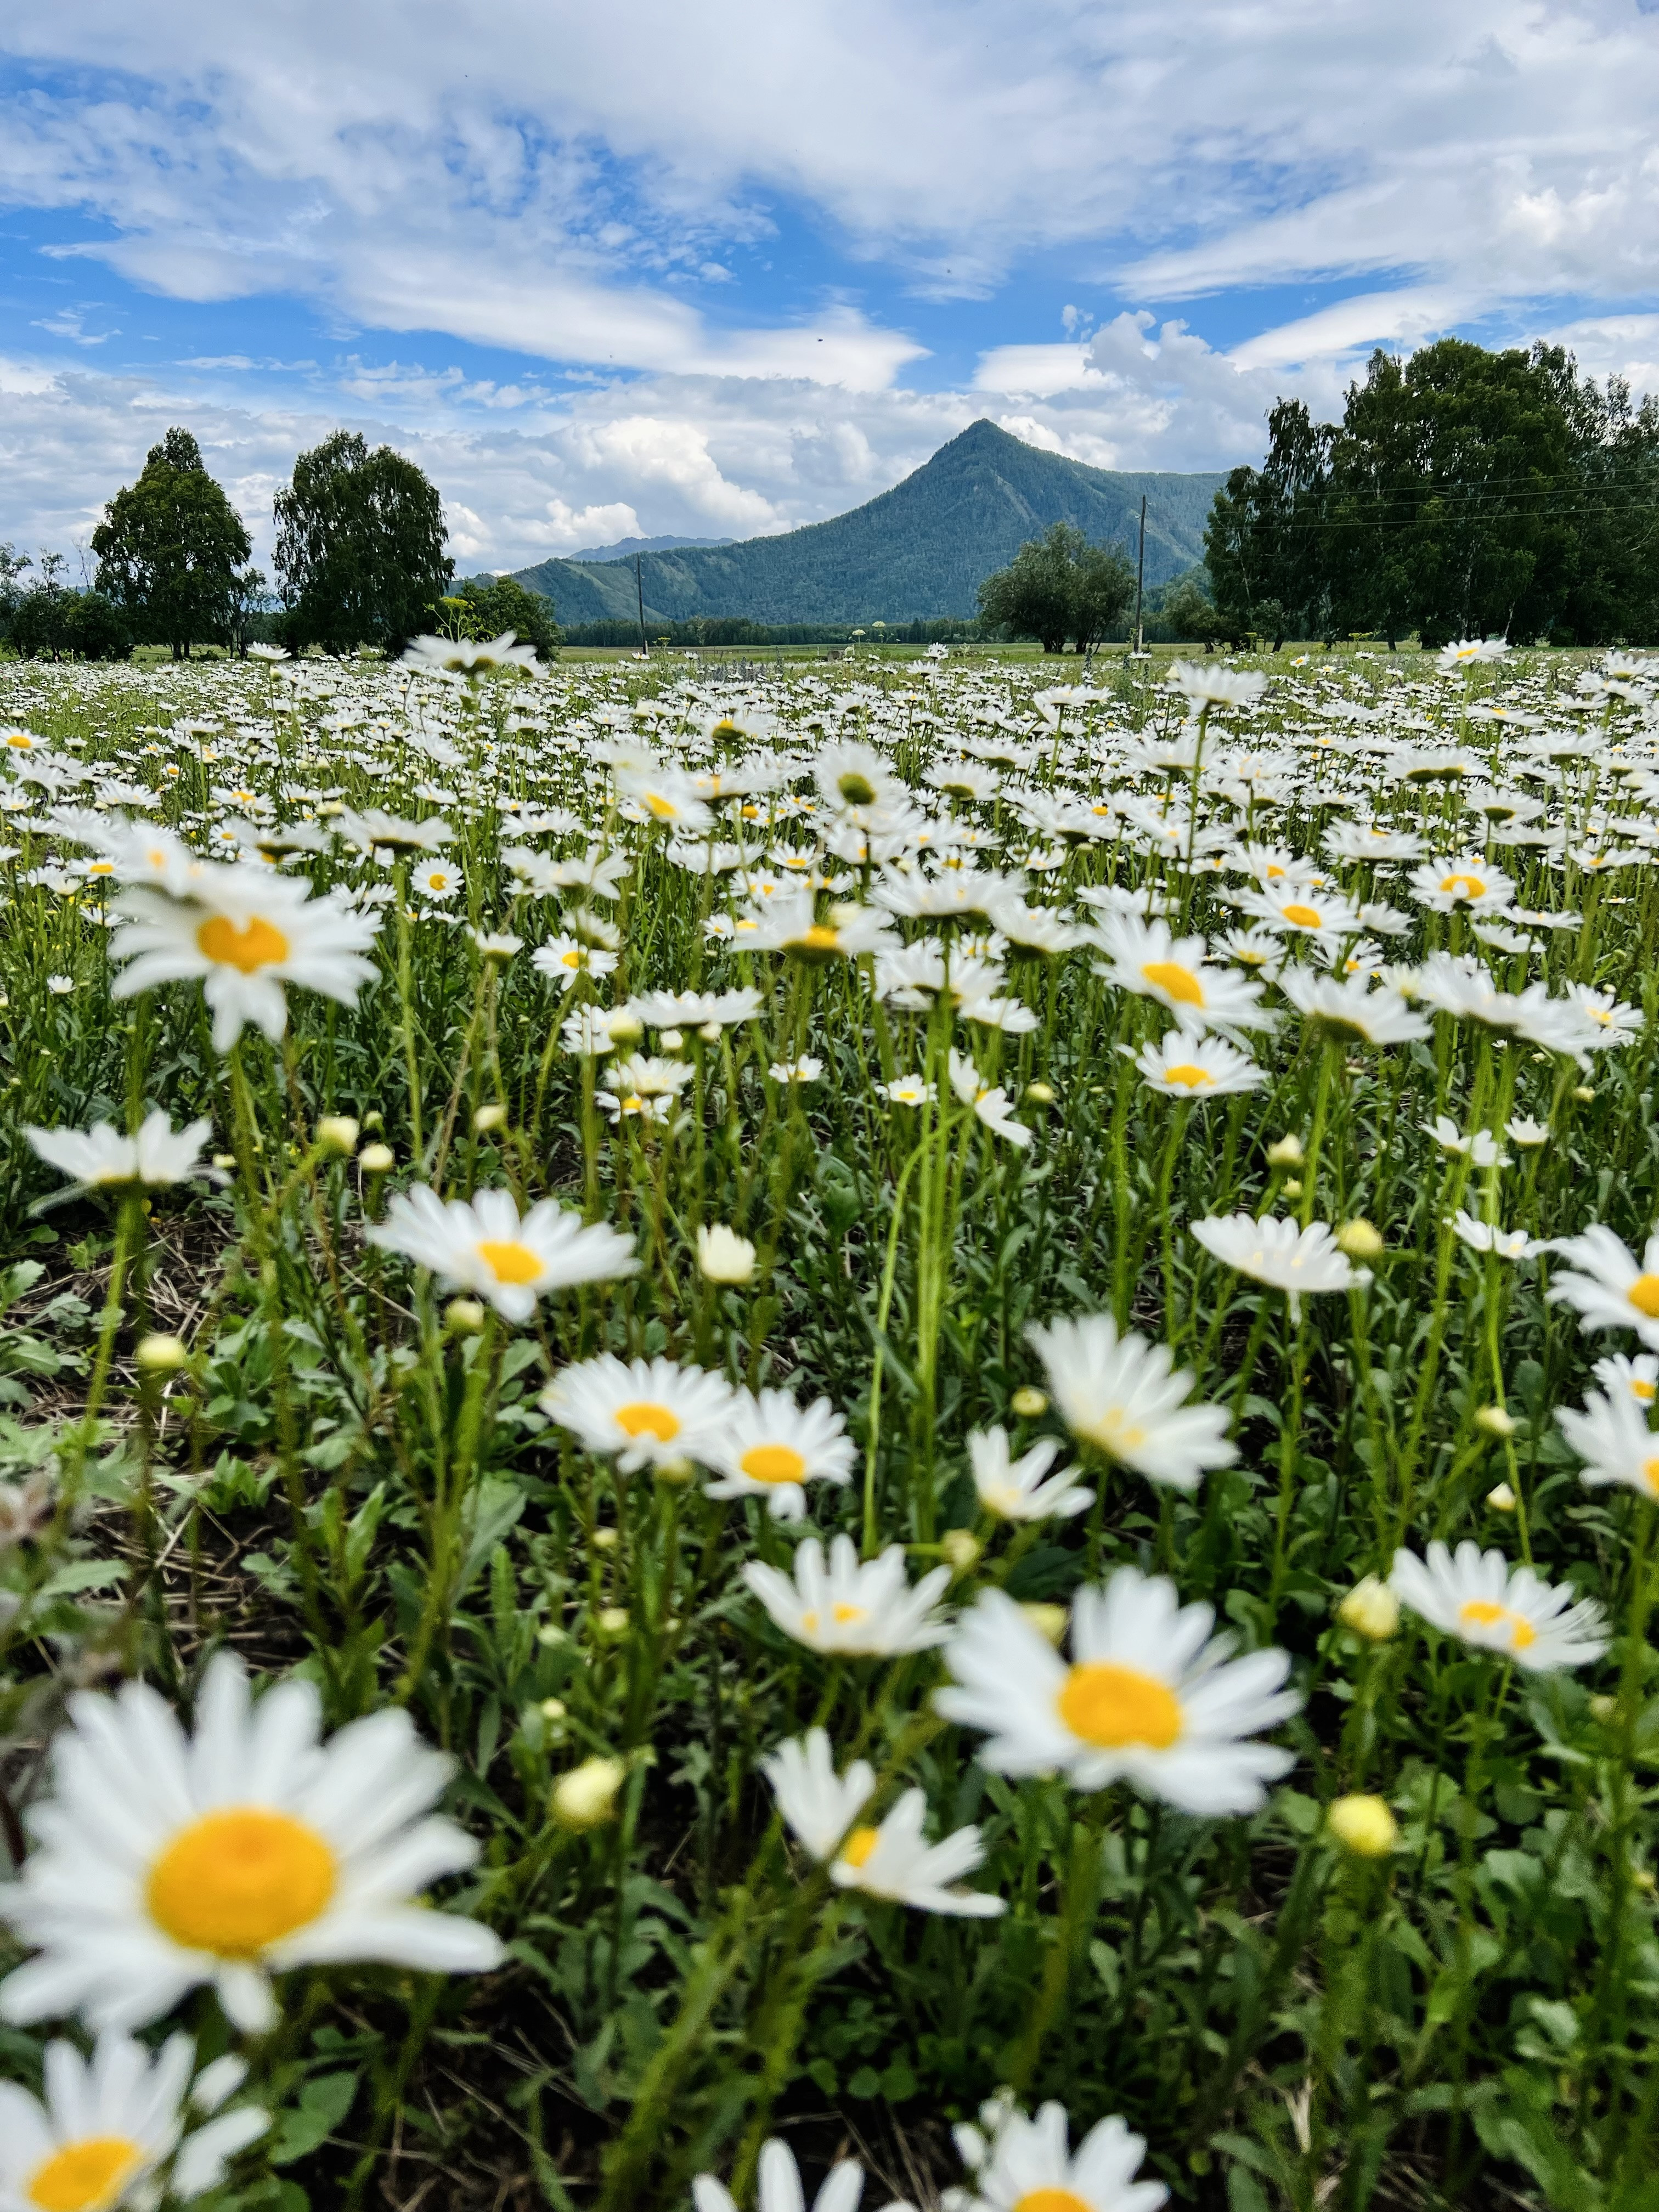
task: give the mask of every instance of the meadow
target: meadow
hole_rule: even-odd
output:
[[[677,658],[536,665],[515,648],[429,641],[395,664],[277,657],[105,669],[0,662],[0,2209],[696,2212],[1135,2212],[1467,2205],[1652,2212],[1658,2087],[1653,1519],[1659,1500],[1658,663],[1467,643],[1441,654],[1109,662],[1062,685],[1030,659],[805,661],[736,684]]]

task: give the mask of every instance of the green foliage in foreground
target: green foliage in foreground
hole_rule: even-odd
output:
[[[676,689],[636,717],[638,673],[556,671],[534,683],[414,692],[401,673],[302,663],[282,674],[227,664],[103,672],[0,669],[0,714],[48,741],[57,782],[14,783],[0,937],[0,1804],[12,1846],[76,1685],[142,1673],[187,1709],[216,1645],[228,1640],[258,1672],[319,1685],[331,1725],[398,1701],[457,1762],[449,1808],[479,1838],[481,1866],[439,1903],[498,1929],[508,1963],[478,1981],[357,1966],[306,1970],[254,2051],[257,2082],[279,2115],[213,2212],[682,2205],[700,2166],[750,2173],[768,2127],[814,2169],[852,2143],[921,2206],[960,2179],[947,2125],[1007,2082],[1065,2100],[1075,2132],[1120,2111],[1148,2139],[1148,2172],[1214,2212],[1548,2205],[1553,2212],[1652,2212],[1659,1947],[1655,1939],[1654,1507],[1631,1491],[1588,1491],[1552,1417],[1628,1334],[1590,1342],[1525,1266],[1466,1250],[1448,1225],[1460,1206],[1542,1238],[1603,1222],[1639,1252],[1659,1210],[1659,890],[1647,865],[1600,873],[1597,850],[1650,850],[1653,734],[1638,684],[1571,708],[1577,663],[1409,682],[1379,662],[1301,678],[1281,668],[1261,708],[1207,717],[1202,758],[1176,702],[1120,665],[1097,694],[1036,703],[1025,671],[869,675],[839,694],[812,674],[740,701]],[[1360,812],[1441,852],[1484,852],[1488,818],[1464,817],[1476,769],[1571,817],[1565,866],[1549,843],[1498,848],[1518,904],[1581,917],[1527,951],[1486,947],[1496,981],[1603,985],[1640,1017],[1592,1073],[1443,1016],[1428,1038],[1378,1053],[1329,1042],[1278,1005],[1263,1089],[1204,1104],[1146,1089],[1127,1057],[1167,1028],[1161,1009],[1107,982],[1089,949],[1017,955],[1003,988],[1039,1018],[1013,1034],[877,1004],[866,963],[778,960],[710,939],[731,878],[672,859],[647,805],[620,811],[599,746],[730,771],[745,756],[812,751],[829,721],[890,762],[905,791],[1024,866],[1031,901],[1152,887],[1216,946],[1240,919],[1176,810],[1201,783],[1206,826],[1321,857],[1322,834]],[[740,1579],[754,1559],[787,1560],[793,1539],[754,1501],[718,1504],[681,1469],[624,1475],[548,1423],[537,1395],[550,1372],[604,1348],[697,1363],[843,1411],[860,1449],[852,1492],[815,1490],[813,1522],[907,1545],[912,1578],[947,1559],[953,1610],[996,1583],[1031,1605],[1060,1603],[1122,1562],[1170,1574],[1249,1648],[1290,1652],[1303,1713],[1278,1731],[1297,1764],[1258,1815],[1197,1820],[1121,1786],[1009,1780],[975,1758],[979,1739],[930,1712],[938,1655],[825,1660],[769,1625]],[[106,776],[202,845],[343,808],[443,812],[459,890],[411,905],[411,865],[319,840],[286,872],[383,896],[375,985],[351,1009],[290,991],[283,1044],[212,1050],[198,988],[113,1000],[98,884],[46,817]],[[1018,1533],[981,1516],[968,1433],[1005,1423],[1018,1448],[1063,1431],[1018,1394],[1040,1380],[1027,1326],[1107,1312],[1170,1346],[1201,1399],[1228,1409],[1238,1462],[1187,1495],[1069,1443],[1097,1501],[1082,1518]],[[988,1856],[973,1877],[1008,1902],[1000,1920],[948,1920],[835,1891],[785,1845],[760,1759],[812,1723],[926,1792],[933,1832],[981,1826]],[[364,1242],[392,1189],[549,1193],[626,1231],[645,1263],[632,1280],[548,1299],[521,1328],[450,1313],[431,1281]],[[1395,1546],[1473,1536],[1600,1598],[1615,1644],[1599,1666],[1532,1675],[1411,1623],[1374,1645],[1334,1607]],[[662,1124],[605,1116],[558,1024],[583,1000],[754,982],[765,1011],[678,1049],[695,1070]],[[60,1194],[21,1134],[163,1106],[211,1119],[224,1188],[108,1208]],[[1293,1321],[1279,1294],[1206,1261],[1188,1229],[1235,1208],[1378,1224],[1369,1287],[1310,1298]],[[617,968],[562,1000],[530,965],[558,930],[502,854],[546,811],[544,852],[623,854]],[[828,796],[795,766],[769,826],[761,795],[723,801],[721,830],[772,848],[814,845]],[[1388,956],[1472,946],[1468,917],[1425,911],[1370,862],[1335,872],[1410,914]],[[621,1764],[613,1817],[585,1832],[549,1812],[560,1777],[596,1755]],[[1465,1135],[1531,1115],[1549,1142],[1479,1172],[1425,1131],[1438,1113]],[[1387,1857],[1346,1856],[1326,1808],[1356,1791],[1381,1796],[1401,1826]],[[949,1042],[1034,1132],[1023,1151],[954,1102]],[[722,1288],[698,1273],[701,1224],[741,1230],[758,1248],[752,1280]],[[923,767],[975,736],[994,787],[943,798]],[[1468,718],[1495,696],[1572,738],[1529,752],[1502,720]],[[1073,815],[1039,833],[1012,798],[1116,809],[1106,837]],[[342,1114],[391,1148],[391,1165],[319,1141],[319,1119]],[[173,1376],[134,1368],[145,1329],[186,1340]],[[9,2072],[33,2082],[43,2038],[3,2030]],[[180,2009],[210,2049],[228,2030],[205,1994]],[[931,1073],[938,1101],[895,1105],[878,1085]],[[483,958],[461,922],[525,940],[513,957]],[[962,945],[986,921],[906,924]],[[836,899],[857,899],[866,872],[829,861]],[[810,1085],[771,1072],[805,1051],[822,1062]]]

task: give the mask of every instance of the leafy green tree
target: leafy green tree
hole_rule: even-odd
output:
[[[20,596],[12,618],[11,641],[21,656],[33,659],[106,660],[125,659],[133,641],[125,613],[108,596],[95,590],[79,592],[63,589],[53,575]]]
[[[1185,572],[1164,588],[1158,611],[1158,627],[1173,641],[1204,643],[1208,647],[1221,634],[1222,627],[1218,613],[1206,586],[1206,574],[1201,564]]]
[[[444,634],[476,640],[492,639],[509,631],[521,642],[532,644],[544,660],[554,659],[562,640],[552,601],[540,593],[532,592],[511,576],[466,579],[455,592],[439,601],[438,619]]]
[[[291,483],[276,495],[276,566],[290,641],[296,650],[314,643],[340,653],[369,643],[393,651],[422,629],[453,574],[453,562],[444,552],[447,534],[440,493],[417,465],[385,445],[370,453],[362,434],[340,430],[296,458]]]
[[[1008,567],[992,574],[978,588],[980,619],[987,629],[1009,636],[1036,636],[1046,653],[1061,653],[1068,638],[1075,640],[1079,652],[1089,649],[1120,619],[1134,592],[1134,571],[1120,553],[1090,543],[1078,526],[1059,520],[1041,537],[1024,542]]]
[[[224,641],[230,635],[238,572],[252,554],[249,535],[221,487],[207,471],[198,442],[189,431],[174,426],[149,453],[137,482],[118,493],[92,537],[92,549],[100,559],[95,587],[120,608],[137,639],[169,645],[174,659],[188,658],[192,642]]]

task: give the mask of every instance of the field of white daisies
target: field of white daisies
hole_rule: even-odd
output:
[[[403,660],[0,669],[0,2212],[1131,2212],[1488,2206],[1651,2212],[1659,2106],[1654,1604],[1659,1399],[1659,666],[1467,644],[1434,656],[1125,663],[1047,689],[1039,667],[969,659],[714,677],[681,660],[541,668],[520,650],[419,642]]]

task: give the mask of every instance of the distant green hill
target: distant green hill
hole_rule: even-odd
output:
[[[976,422],[890,491],[839,517],[780,535],[698,549],[644,554],[641,568],[647,622],[738,616],[763,623],[895,622],[974,614],[980,581],[1011,559],[1021,544],[1059,520],[1076,523],[1093,541],[1118,544],[1133,553],[1141,494],[1147,499],[1146,583],[1163,583],[1203,557],[1203,528],[1222,475],[1105,471],[1037,449],[984,420]],[[580,562],[554,558],[516,573],[518,581],[552,599],[562,625],[637,618],[637,594],[633,562]]]

